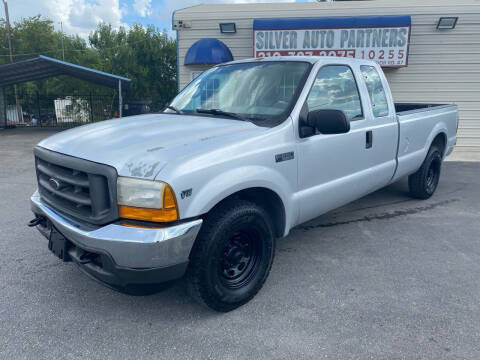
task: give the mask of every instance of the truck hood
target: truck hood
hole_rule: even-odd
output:
[[[149,114],[118,119],[113,119],[79,127],[56,134],[41,141],[38,146],[57,152],[95,162],[109,165],[114,167],[119,175],[149,179],[153,179],[168,162],[179,161],[185,157],[189,158],[221,147],[230,145],[234,142],[245,140],[265,132],[267,128],[257,126],[249,122],[215,117],[193,116],[170,114]]]

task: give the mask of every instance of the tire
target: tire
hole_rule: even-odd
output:
[[[241,200],[232,200],[213,210],[205,220],[191,253],[189,266],[186,277],[189,294],[197,301],[216,311],[227,312],[235,309],[243,305],[252,299],[262,287],[270,271],[273,261],[275,249],[275,237],[273,227],[270,218],[264,209],[253,203]]]
[[[410,193],[412,197],[420,199],[427,199],[431,197],[436,189],[440,178],[442,159],[442,152],[436,145],[432,145],[428,152],[426,157],[421,167],[413,174],[409,176],[408,180]]]

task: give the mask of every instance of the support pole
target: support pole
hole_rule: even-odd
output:
[[[41,117],[40,99],[39,91],[37,89],[36,94],[37,111],[38,115],[37,120],[37,125],[41,127],[42,126]]]
[[[122,118],[123,114],[123,106],[122,89],[122,84],[120,79],[118,82],[118,93],[119,99],[118,97],[119,107],[119,118]]]
[[[11,39],[11,30],[9,18],[8,6],[7,2],[4,0],[3,1],[5,11],[6,25],[6,26],[8,42],[10,58],[10,62],[13,63],[13,53]],[[18,99],[18,95],[17,88],[16,84],[13,85],[14,89],[14,94],[15,100],[18,119],[18,123],[23,123],[23,116],[21,108]]]
[[[93,100],[92,91],[90,91],[90,120],[93,124],[94,120],[93,105]]]
[[[3,87],[0,87],[0,126],[2,126],[5,128],[7,128],[6,106],[6,101],[5,90]]]

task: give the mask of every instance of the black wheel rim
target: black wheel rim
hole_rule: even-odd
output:
[[[425,184],[426,186],[426,191],[429,193],[433,193],[438,183],[440,171],[440,160],[438,159],[434,159],[430,164],[430,165],[427,171]]]
[[[252,229],[243,229],[235,232],[229,239],[222,250],[219,265],[219,274],[223,285],[231,289],[237,289],[246,286],[255,276],[258,271],[263,256],[263,252],[258,232]]]

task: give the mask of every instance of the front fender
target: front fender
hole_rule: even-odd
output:
[[[282,201],[285,208],[286,221],[285,232],[287,234],[297,215],[297,209],[294,209],[292,198],[294,191],[286,178],[279,172],[267,167],[258,165],[250,165],[231,169],[228,171],[220,173],[212,178],[200,188],[196,190],[196,194],[184,211],[183,217],[187,218],[201,215],[207,213],[216,205],[224,199],[233,194],[242,190],[259,187],[268,189],[276,193]]]

